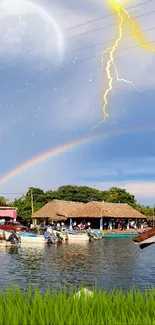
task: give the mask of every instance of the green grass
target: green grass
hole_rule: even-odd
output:
[[[74,296],[75,292],[70,292],[69,297],[64,289],[57,293],[55,292],[51,293],[48,289],[43,296],[38,289],[33,290],[29,289],[24,293],[16,286],[10,288],[6,288],[5,292],[0,292],[0,325],[92,325],[144,325],[155,325],[155,289],[151,289],[144,292],[134,289],[125,293],[120,290],[106,292],[108,291],[94,291],[93,297],[86,298],[83,296],[75,298]]]

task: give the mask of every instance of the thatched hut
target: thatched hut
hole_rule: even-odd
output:
[[[47,204],[39,210],[33,214],[33,218],[36,219],[43,218],[47,217],[53,220],[60,220],[58,221],[70,219],[70,226],[72,226],[72,219],[76,220],[80,220],[91,219],[91,224],[93,223],[97,225],[97,227],[103,228],[103,220],[106,219],[110,220],[115,219],[125,219],[127,220],[132,219],[136,220],[137,219],[145,219],[146,217],[138,211],[133,208],[127,204],[114,203],[100,202],[93,202],[83,203],[66,201],[54,200]]]

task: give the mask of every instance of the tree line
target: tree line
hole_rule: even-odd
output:
[[[147,216],[153,216],[153,207],[141,205],[136,201],[135,196],[128,192],[124,189],[115,187],[110,188],[109,190],[101,191],[97,189],[86,186],[67,185],[59,187],[56,191],[51,190],[45,191],[39,188],[29,188],[26,194],[21,197],[22,198],[17,198],[10,204],[6,198],[0,198],[0,206],[6,206],[10,205],[16,207],[18,210],[18,215],[22,222],[27,222],[31,219],[32,211],[32,195],[33,197],[33,201],[34,213],[47,203],[54,199],[62,200],[67,201],[84,202],[85,203],[91,201],[91,200],[96,201],[102,201],[114,203],[126,203],[136,209],[140,212]]]

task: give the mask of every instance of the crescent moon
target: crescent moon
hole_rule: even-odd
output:
[[[24,14],[28,11],[30,12],[28,13],[33,13],[37,14],[46,21],[46,23],[50,24],[52,26],[57,37],[58,43],[57,45],[59,54],[62,59],[64,52],[64,41],[63,36],[58,24],[57,23],[53,17],[48,13],[47,13],[45,9],[38,5],[34,3],[33,3],[26,0],[19,1],[21,0],[5,0],[7,1],[2,1],[0,5],[0,20],[9,15],[12,15],[17,16],[23,14]]]

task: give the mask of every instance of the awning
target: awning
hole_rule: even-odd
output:
[[[12,209],[0,209],[0,218],[3,217],[9,217],[14,219],[17,218],[17,211]]]

